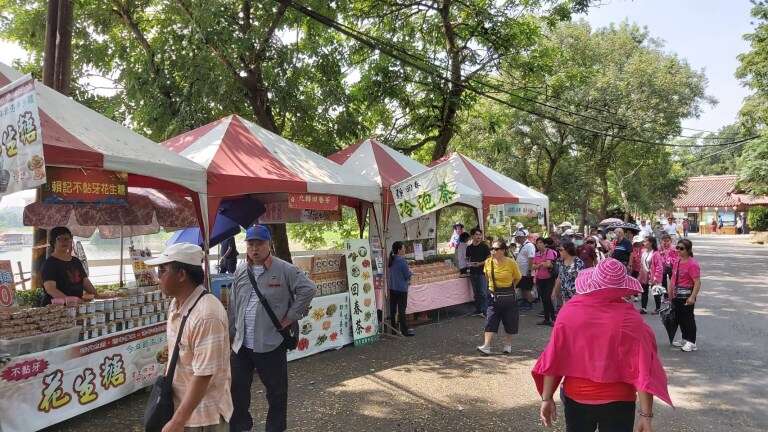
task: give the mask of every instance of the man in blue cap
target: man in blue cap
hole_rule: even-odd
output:
[[[229,329],[233,355],[231,359],[232,379],[231,393],[234,409],[230,423],[230,432],[249,431],[253,429],[253,420],[249,410],[251,399],[251,384],[255,370],[265,388],[269,407],[266,423],[266,432],[281,432],[286,430],[287,418],[287,397],[288,385],[286,340],[280,330],[298,326],[297,321],[306,315],[315,293],[315,284],[296,266],[271,255],[271,233],[265,225],[254,225],[246,230],[246,261],[237,266],[229,301]],[[274,323],[267,308],[271,309],[280,329]],[[268,304],[262,304],[261,296]]]

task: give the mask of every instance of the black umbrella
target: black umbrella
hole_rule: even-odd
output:
[[[676,334],[677,329],[678,325],[677,316],[672,303],[667,301],[663,303],[659,311],[659,315],[665,328],[666,329],[670,344],[672,343]]]

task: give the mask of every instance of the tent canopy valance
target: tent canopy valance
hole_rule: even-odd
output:
[[[236,115],[231,115],[165,141],[163,145],[174,152],[202,166],[205,170],[208,195],[209,215],[214,216],[222,198],[265,193],[313,193],[339,196],[341,204],[360,208],[363,202],[379,202],[379,189],[376,184],[343,168],[334,162]],[[214,221],[209,221],[211,227]]]
[[[169,231],[199,224],[193,202],[190,198],[177,193],[152,189],[128,187],[127,205],[116,205],[94,204],[87,205],[53,204],[38,202],[30,204],[24,208],[24,225],[48,229],[58,226],[66,226],[78,237],[90,237],[98,227],[101,238],[118,238],[122,236],[135,236],[158,233],[161,227]]]
[[[381,187],[382,201],[385,207],[391,206],[395,201],[390,189],[392,185],[424,172],[430,168],[399,152],[371,138],[348,147],[330,156],[329,159],[336,161],[353,172],[375,182]],[[462,204],[477,208],[481,208],[481,198],[479,193],[458,181],[457,188],[461,195],[458,204]],[[390,211],[386,207],[383,211],[385,227],[388,223]]]
[[[536,205],[542,207],[548,215],[549,209],[549,198],[545,195],[506,176],[478,162],[459,153],[453,153],[432,163],[431,167],[447,164],[453,167],[457,180],[479,192],[482,196],[483,211],[487,216],[490,205],[522,203]]]

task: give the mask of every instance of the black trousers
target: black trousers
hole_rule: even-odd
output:
[[[241,347],[237,354],[232,354],[230,358],[231,368],[231,393],[234,410],[230,422],[230,432],[249,431],[253,429],[253,419],[249,410],[251,402],[251,388],[254,370],[265,387],[268,406],[265,432],[284,432],[287,427],[287,406],[288,384],[286,349],[282,346],[268,353],[256,353],[245,347]]]
[[[542,301],[545,321],[554,321],[555,317],[555,311],[551,296],[554,288],[555,278],[549,278],[547,279],[541,279],[537,280],[537,288],[539,297]]]
[[[399,323],[399,328],[402,333],[406,333],[408,329],[406,321],[406,312],[408,293],[399,291],[389,290],[390,297],[389,299],[390,323],[393,328],[398,328],[395,323]]]
[[[674,304],[674,308],[677,320],[679,326],[684,340],[694,343],[696,343],[696,337],[697,329],[695,320],[694,309],[695,305],[685,305],[686,299],[680,299],[676,298],[673,300]]]
[[[599,427],[599,432],[633,432],[635,412],[635,402],[624,402],[620,401],[597,405],[587,404],[582,404],[571,399],[561,392],[561,398],[563,402],[566,425],[566,432],[595,432]]]
[[[641,307],[646,310],[649,300],[650,284],[643,284],[643,292],[641,296]],[[661,305],[661,295],[654,295],[654,300],[657,311]]]

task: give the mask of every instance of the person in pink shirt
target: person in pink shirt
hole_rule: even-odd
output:
[[[643,292],[639,282],[626,274],[626,267],[618,260],[607,258],[594,267],[582,270],[576,278],[576,294],[560,311],[548,344],[532,370],[532,375],[541,398],[540,417],[545,426],[550,426],[556,417],[555,392],[562,382],[560,393],[565,415],[566,431],[621,431],[652,432],[653,398],[657,397],[672,406],[667,385],[667,377],[659,356],[654,332],[625,298]],[[638,424],[635,426],[635,414],[638,403]]]
[[[551,296],[553,291],[556,275],[552,274],[552,270],[557,257],[556,252],[548,247],[545,239],[540,237],[536,239],[535,244],[537,251],[532,261],[532,268],[535,273],[535,281],[539,297],[542,302],[544,314],[544,319],[537,325],[543,325],[552,326],[555,318],[555,311]]]
[[[650,289],[655,285],[660,285],[664,274],[664,267],[662,255],[658,251],[657,240],[653,237],[647,237],[644,242],[644,249],[641,256],[641,267],[638,279],[643,287],[643,293],[641,299],[641,313],[646,315]],[[661,296],[654,295],[654,299],[656,308],[653,314],[657,314],[660,308],[661,302]]]
[[[676,247],[679,257],[673,264],[671,281],[667,290],[669,297],[672,301],[678,325],[682,334],[682,341],[676,341],[672,343],[673,346],[680,347],[683,352],[697,351],[696,341],[697,331],[694,309],[700,289],[700,278],[701,272],[699,264],[693,257],[692,242],[687,239],[680,239]]]
[[[671,236],[665,233],[661,238],[661,245],[659,249],[659,252],[662,257],[662,261],[664,266],[664,272],[662,282],[663,288],[668,288],[668,283],[670,276],[671,278],[672,265],[678,256],[675,245],[673,245]]]

